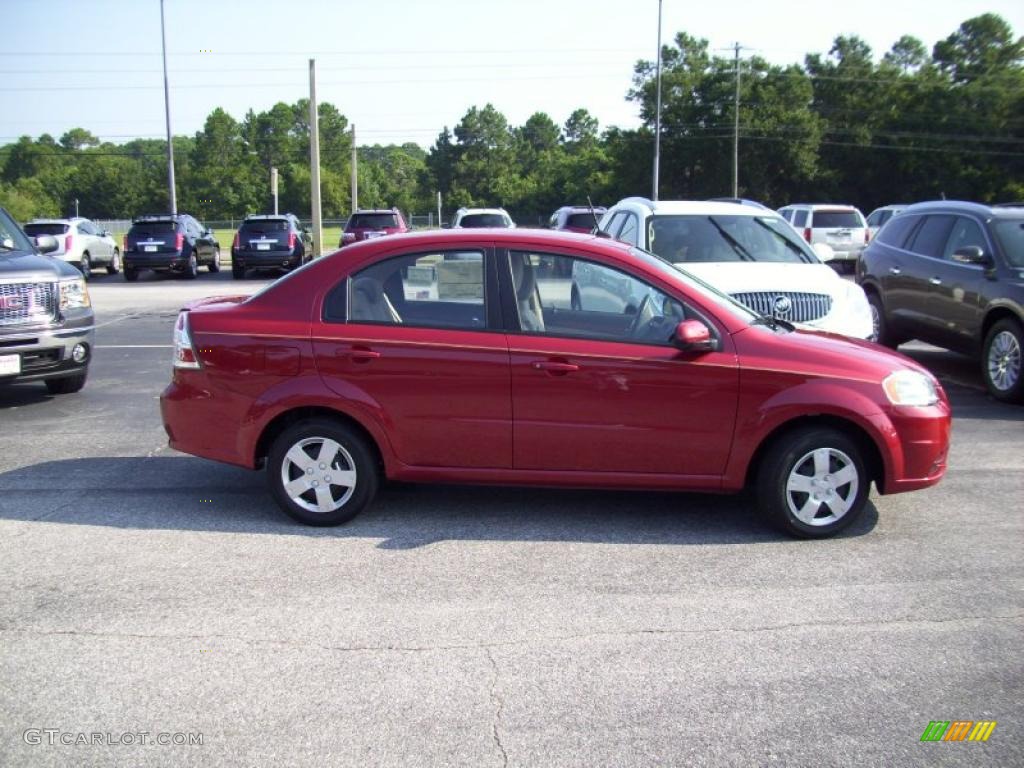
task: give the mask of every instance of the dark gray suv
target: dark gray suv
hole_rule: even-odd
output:
[[[1024,205],[991,206],[967,202],[942,201],[911,205],[889,220],[864,251],[857,269],[857,281],[864,289],[872,309],[875,340],[892,347],[912,338],[980,358],[983,377],[992,396],[1007,402],[1024,402],[1024,379],[1021,368],[1024,345]]]
[[[52,235],[42,235],[30,240],[4,209],[0,207],[0,390],[7,384],[26,381],[43,381],[51,394],[65,394],[79,391],[85,384],[93,350],[94,318],[85,281],[81,273],[68,262],[45,255],[58,250],[58,243]]]

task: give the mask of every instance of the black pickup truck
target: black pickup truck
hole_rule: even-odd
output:
[[[53,236],[43,235],[30,239],[7,212],[0,206],[0,393],[6,384],[27,381],[43,381],[51,394],[65,394],[79,391],[85,384],[94,344],[94,315],[83,275],[71,264],[47,255],[59,247]]]

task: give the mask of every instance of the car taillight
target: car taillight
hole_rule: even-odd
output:
[[[292,250],[295,246],[296,237],[294,232],[290,232],[288,242],[288,248]]]
[[[234,236],[232,248],[236,249],[240,249],[240,232],[236,232]]]
[[[200,369],[199,359],[193,346],[189,329],[188,317],[186,312],[180,312],[175,325],[174,334],[173,368],[182,369]]]
[[[176,236],[176,250],[182,250],[184,243],[184,237],[183,233],[179,232]]]
[[[123,244],[122,251],[128,251],[128,236],[126,233],[123,237]]]
[[[865,228],[864,233],[864,244],[867,245],[870,241],[870,230],[867,228]]]
[[[72,235],[68,234],[65,239],[64,248],[65,253],[70,253],[72,249]]]
[[[811,228],[804,228],[804,237],[807,242],[810,243],[812,239],[812,232]]]

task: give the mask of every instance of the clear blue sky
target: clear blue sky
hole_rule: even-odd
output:
[[[374,2],[295,0],[165,0],[174,134],[193,134],[217,105],[240,119],[249,108],[262,111],[278,101],[293,102],[308,95],[308,58],[317,58],[319,100],[331,102],[356,125],[359,144],[414,141],[428,148],[444,125],[454,126],[470,106],[492,102],[514,125],[543,110],[561,125],[575,107],[584,107],[606,125],[637,126],[637,107],[625,101],[635,60],[655,58],[657,1],[518,0],[514,3],[477,0],[381,0]],[[21,135],[60,134],[77,125],[114,142],[164,135],[159,0],[0,0],[0,26],[4,31],[0,60],[0,145]],[[929,47],[954,31],[963,20],[989,11],[1001,14],[1019,35],[1024,34],[1024,1],[859,0],[840,4],[806,0],[707,2],[664,0],[663,40],[668,42],[680,29],[709,40],[712,48],[727,48],[737,41],[773,63],[801,62],[806,52],[826,52],[837,34],[859,34],[879,57],[903,34],[915,35]]]

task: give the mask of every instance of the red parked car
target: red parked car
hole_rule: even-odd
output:
[[[656,256],[613,240],[538,230],[469,230],[425,232],[364,242],[302,267],[252,297],[210,298],[189,306],[176,320],[173,380],[161,397],[162,418],[173,449],[250,468],[266,467],[273,495],[286,513],[307,525],[331,525],[347,521],[371,503],[382,477],[398,480],[733,492],[752,484],[760,507],[771,521],[798,537],[824,537],[845,528],[863,512],[871,481],[884,494],[934,485],[945,474],[951,413],[943,389],[921,365],[871,343],[801,330],[751,311]],[[569,300],[574,286],[584,286],[578,307]]]
[[[351,215],[347,222],[339,242],[339,248],[361,241],[410,231],[401,212],[396,208],[390,209],[374,209],[358,210]]]

